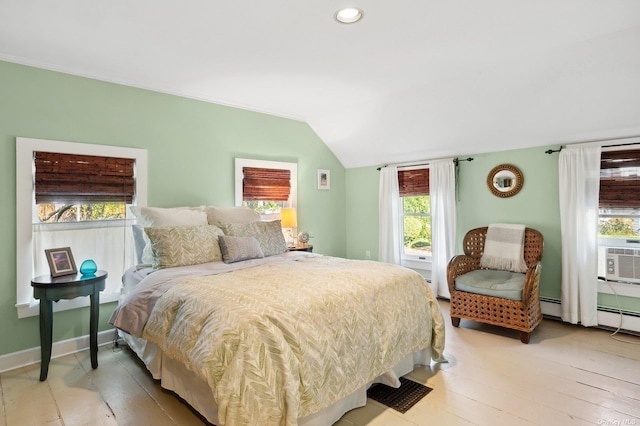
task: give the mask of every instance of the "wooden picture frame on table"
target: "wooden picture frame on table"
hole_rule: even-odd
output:
[[[70,247],[64,247],[62,248],[45,249],[45,253],[49,266],[52,278],[65,275],[76,274],[77,270],[76,266]]]

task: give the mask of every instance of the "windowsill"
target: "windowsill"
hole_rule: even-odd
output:
[[[432,267],[432,260],[424,260],[410,259],[402,258],[401,261],[401,265],[412,269],[416,269],[420,270],[431,271]]]
[[[53,311],[56,312],[86,307],[90,306],[90,297],[79,297],[71,300],[63,300],[53,303]],[[39,301],[35,300],[33,305],[27,303],[16,305],[18,318],[25,318],[39,315]],[[100,304],[110,303],[119,301],[120,293],[100,294]]]

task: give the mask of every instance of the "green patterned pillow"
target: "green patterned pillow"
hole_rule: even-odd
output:
[[[223,260],[218,241],[218,237],[224,233],[217,226],[209,225],[201,226],[167,227],[158,227],[144,228],[150,240],[153,257],[153,268],[157,269],[198,264]]]
[[[255,237],[238,237],[221,235],[219,238],[219,243],[222,254],[223,261],[226,263],[232,263],[240,261],[265,257],[258,241]]]
[[[265,256],[266,257],[287,252],[287,245],[282,231],[280,219],[275,221],[244,223],[230,223],[220,225],[226,235],[233,236],[252,236],[256,237]]]

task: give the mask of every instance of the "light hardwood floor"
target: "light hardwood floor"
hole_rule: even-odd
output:
[[[529,345],[520,344],[519,333],[462,320],[460,329],[452,329],[448,315],[448,302],[440,301],[447,326],[447,341],[445,354],[449,363],[416,368],[408,377],[435,389],[404,415],[369,400],[366,406],[347,413],[337,424],[341,426],[364,425],[392,426],[413,425],[640,425],[640,338],[626,335],[615,336],[637,344],[622,343],[610,337],[610,332],[569,325],[546,319],[534,332]],[[39,382],[39,364],[4,373],[0,377],[0,426],[45,425],[195,425],[206,423],[173,394],[165,391],[149,375],[144,367],[128,349],[103,346],[99,352],[99,369],[91,370],[88,350],[52,360],[47,382]]]

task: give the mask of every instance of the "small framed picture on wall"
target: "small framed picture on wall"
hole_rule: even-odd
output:
[[[317,174],[317,181],[318,189],[321,190],[329,190],[330,188],[330,170],[322,169],[318,169]]]
[[[68,247],[61,248],[47,249],[44,251],[50,268],[51,276],[55,277],[77,273],[77,269],[70,248]]]

